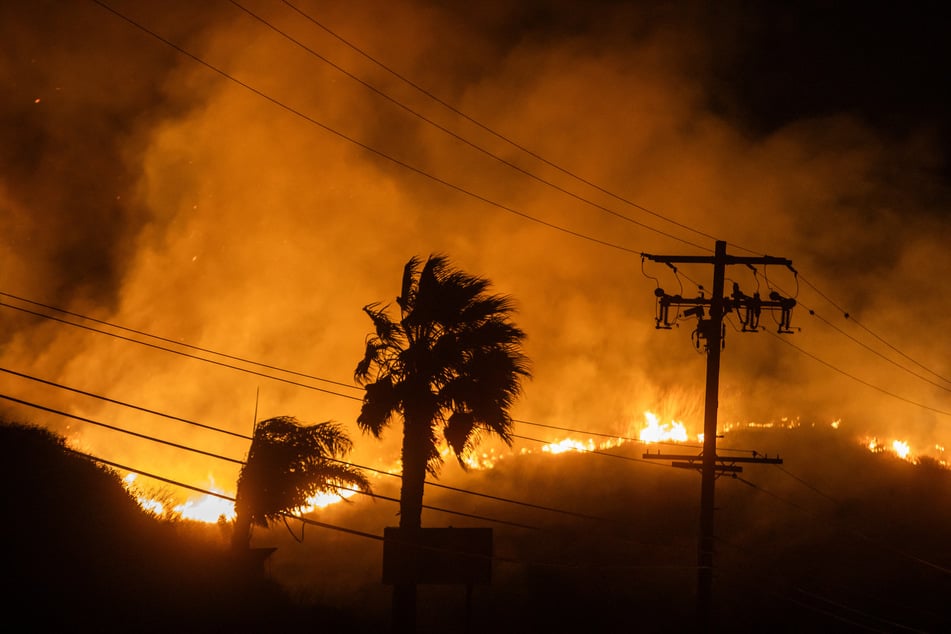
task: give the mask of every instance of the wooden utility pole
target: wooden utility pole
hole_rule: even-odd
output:
[[[761,309],[778,310],[782,312],[779,329],[782,333],[792,332],[789,326],[789,315],[796,301],[771,292],[770,300],[762,301],[757,293],[750,297],[742,293],[735,283],[731,297],[724,297],[725,271],[727,265],[779,265],[791,268],[791,260],[769,256],[747,257],[727,255],[725,241],[716,241],[714,256],[668,256],[644,254],[644,258],[669,265],[689,263],[713,265],[713,289],[710,297],[686,298],[668,295],[658,288],[655,293],[658,299],[657,328],[670,329],[669,307],[690,306],[683,314],[699,318],[696,332],[698,348],[703,339],[707,356],[702,455],[698,456],[646,453],[645,458],[679,460],[673,466],[696,469],[698,458],[701,475],[700,530],[698,548],[697,616],[701,630],[708,631],[712,629],[712,596],[715,530],[715,480],[722,472],[735,474],[743,470],[734,463],[747,462],[782,464],[781,459],[764,457],[740,458],[719,458],[716,450],[719,372],[721,351],[723,346],[723,315],[736,310],[745,332],[757,331]],[[704,317],[704,308],[709,309],[709,317]]]

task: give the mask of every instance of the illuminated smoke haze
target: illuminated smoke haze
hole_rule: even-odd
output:
[[[646,408],[684,422],[693,435],[701,428],[704,358],[691,347],[689,320],[670,332],[654,330],[654,279],[668,292],[698,293],[691,280],[710,287],[709,270],[685,265],[679,278],[665,266],[642,262],[636,253],[699,254],[698,249],[592,207],[524,176],[435,129],[302,50],[227,2],[205,5],[116,2],[114,7],[287,108],[283,108],[185,57],[93,3],[5,3],[0,11],[3,36],[0,169],[0,290],[177,340],[349,384],[370,326],[361,306],[395,300],[405,260],[438,252],[516,300],[534,375],[514,413],[517,418],[615,434],[635,434]],[[645,207],[752,251],[791,258],[798,271],[857,318],[926,366],[949,377],[947,297],[951,267],[942,132],[930,118],[885,128],[875,117],[846,108],[758,120],[745,111],[752,88],[734,85],[748,54],[740,13],[621,3],[490,4],[464,10],[450,3],[300,3],[302,8],[391,67],[483,122],[557,164]],[[386,431],[382,443],[361,435],[353,424],[360,402],[288,385],[4,310],[1,334],[3,367],[247,434],[257,405],[258,418],[280,415],[345,423],[356,441],[355,462],[390,467],[398,457],[399,426]],[[721,382],[720,421],[770,421],[785,416],[826,424],[841,418],[843,433],[903,438],[922,450],[950,440],[948,416],[889,397],[821,365],[766,333],[741,334],[728,327]],[[416,111],[525,169],[613,211],[709,249],[713,242],[575,182],[441,108],[277,2],[245,4],[314,50]],[[14,416],[65,429],[80,447],[105,458],[196,484],[233,490],[237,467],[11,405]],[[915,367],[939,386],[922,382],[860,348],[799,307],[791,342],[855,377],[917,402],[948,411],[947,384]],[[247,443],[4,376],[3,393],[241,459]],[[728,273],[747,293],[776,284],[849,334],[894,357],[785,269],[737,270]],[[323,126],[483,198],[629,251],[584,240],[485,203],[357,146]],[[358,397],[356,389],[307,381],[319,387]],[[762,74],[764,91],[779,80]],[[524,435],[554,437],[522,426]]]

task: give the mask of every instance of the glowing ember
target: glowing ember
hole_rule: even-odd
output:
[[[661,425],[657,416],[651,412],[647,411],[644,414],[647,421],[647,426],[640,431],[639,438],[640,440],[647,443],[664,442],[686,442],[688,438],[686,430],[683,423],[675,421]]]

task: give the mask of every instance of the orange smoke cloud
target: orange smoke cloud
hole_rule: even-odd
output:
[[[668,333],[653,330],[653,288],[696,296],[692,280],[709,287],[709,270],[687,266],[679,273],[641,262],[636,253],[695,253],[698,249],[636,223],[709,247],[711,241],[586,186],[441,108],[284,6],[263,4],[257,9],[277,26],[410,108],[502,158],[591,202],[637,220],[629,222],[517,172],[375,94],[233,7],[211,10],[177,7],[164,17],[141,2],[119,8],[216,67],[286,106],[281,107],[196,63],[95,6],[61,9],[63,23],[81,17],[99,37],[79,36],[33,17],[14,38],[34,63],[3,61],[3,75],[32,78],[2,104],[21,129],[0,179],[3,289],[163,336],[347,383],[370,327],[359,308],[397,296],[401,265],[412,255],[442,252],[516,299],[535,372],[515,415],[620,434],[645,408],[699,429],[705,364],[690,344],[691,321]],[[848,114],[792,122],[756,135],[716,107],[711,57],[718,41],[693,14],[650,21],[627,5],[558,22],[562,30],[528,20],[519,8],[488,7],[468,16],[423,1],[408,6],[302,7],[393,67],[497,130],[588,181],[742,248],[789,257],[808,278],[929,366],[948,368],[935,337],[906,327],[910,311],[929,324],[946,320],[937,286],[948,280],[947,225],[934,215],[936,185],[918,187],[931,163],[914,139],[890,139]],[[247,434],[254,417],[292,414],[304,420],[355,421],[360,392],[337,386],[348,398],[317,392],[18,315],[3,311],[4,366]],[[721,419],[748,420],[800,414],[862,421],[871,434],[898,426],[915,445],[944,441],[945,419],[857,384],[764,335],[728,332],[721,382]],[[940,403],[945,394],[877,360],[807,314],[807,305],[833,320],[840,317],[811,289],[801,284],[794,342],[844,370],[922,402]],[[70,426],[89,450],[202,485],[234,482],[235,466],[76,424]],[[240,459],[247,443],[5,378],[5,387],[39,401]],[[373,442],[352,427],[356,462],[390,463],[396,458],[398,433]],[[729,271],[747,292],[798,288],[790,271]],[[79,47],[77,55],[50,48],[48,28]],[[344,135],[420,170],[408,170],[340,136]],[[916,167],[914,184],[895,175],[896,163]],[[443,181],[501,205],[491,205],[436,181]],[[621,17],[638,26],[634,35],[617,27]],[[624,247],[612,248],[541,223]],[[118,80],[102,86],[103,63]],[[525,17],[525,34],[506,26]],[[532,215],[534,223],[499,206]]]

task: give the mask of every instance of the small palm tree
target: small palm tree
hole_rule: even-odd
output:
[[[340,426],[332,422],[305,424],[290,416],[281,416],[265,420],[256,425],[247,460],[238,477],[235,509],[236,515],[232,544],[235,549],[243,550],[249,547],[252,525],[267,527],[268,523],[306,505],[308,499],[318,493],[336,493],[341,488],[358,488],[365,491],[370,491],[370,483],[360,470],[339,460],[351,451],[352,442]]]
[[[364,357],[355,370],[355,379],[366,388],[361,412],[357,421],[360,428],[378,438],[396,414],[403,420],[400,528],[420,528],[425,473],[436,474],[441,463],[438,437],[440,430],[461,464],[482,432],[491,432],[510,444],[512,423],[508,410],[521,391],[521,378],[530,376],[527,359],[520,350],[525,334],[508,320],[515,307],[507,296],[488,294],[489,282],[452,268],[444,256],[430,256],[425,263],[413,256],[404,267],[401,295],[396,299],[400,313],[397,320],[387,314],[388,307],[372,304],[363,308],[374,324],[375,333],[368,336]]]

